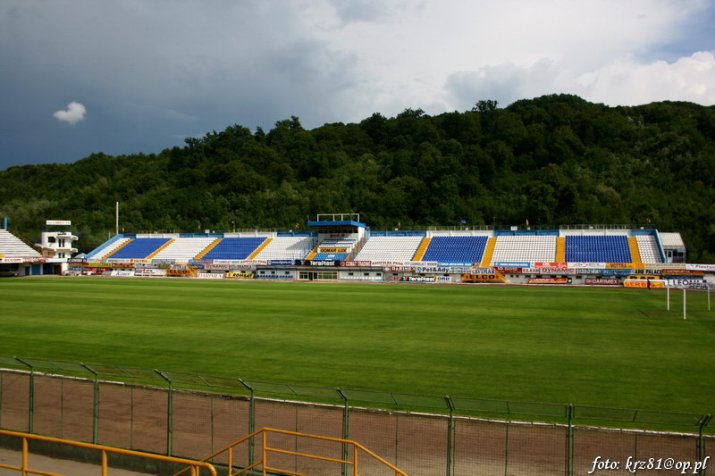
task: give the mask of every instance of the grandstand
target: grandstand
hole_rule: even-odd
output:
[[[424,237],[423,235],[419,234],[411,236],[392,235],[376,236],[371,236],[356,256],[355,261],[407,262],[411,261]]]
[[[487,242],[487,236],[466,236],[432,236],[428,246],[422,258],[422,261],[433,261],[442,264],[454,264],[469,265],[481,262]]]
[[[207,236],[205,237],[198,237],[174,238],[168,245],[153,256],[153,259],[162,260],[174,260],[178,262],[187,262],[193,259],[215,241],[215,238]]]
[[[39,264],[46,261],[39,252],[28,245],[22,240],[5,229],[0,229],[0,276],[23,276],[44,274],[46,268]]]
[[[555,234],[551,236],[531,235],[503,235],[497,236],[491,260],[491,263],[510,262],[545,262],[547,263],[556,261],[556,251],[557,237]]]
[[[90,253],[69,272],[73,274],[98,274],[118,276],[188,276],[206,278],[305,280],[394,281],[456,283],[575,284],[620,285],[631,274],[662,275],[661,270],[667,269],[671,255],[685,252],[679,234],[664,234],[679,248],[667,248],[661,241],[659,232],[655,229],[581,226],[549,230],[518,229],[476,230],[372,231],[356,219],[332,216],[308,223],[315,230],[301,233],[265,231],[231,233],[118,235]],[[704,264],[698,271],[711,272]]]
[[[0,229],[0,258],[17,258],[21,259],[30,258],[38,258],[41,256],[39,252],[28,245],[20,239],[8,231],[6,230]]]
[[[666,262],[665,253],[658,234],[652,230],[638,230],[616,229],[610,230],[484,231],[460,232],[450,231],[349,233],[341,234],[333,230],[326,232],[296,234],[271,232],[246,234],[166,234],[119,235],[86,255],[87,260],[149,260],[182,262],[223,260],[236,261],[248,260],[265,261],[328,261],[387,262],[398,263],[427,262],[444,265],[470,265],[495,266],[501,263],[620,263],[651,264]],[[16,245],[35,254],[34,250],[16,239]]]
[[[245,260],[261,245],[269,238],[262,235],[262,237],[227,237],[222,239],[207,253],[201,259],[208,260]]]
[[[117,249],[110,255],[105,257],[108,259],[146,259],[158,252],[166,245],[170,244],[171,240],[170,238],[158,237],[139,237],[125,243],[124,245]]]
[[[604,235],[572,235],[566,236],[566,262],[617,263],[628,263],[633,262],[628,242],[627,235],[623,234],[611,235],[602,234]]]
[[[299,236],[289,235],[291,236],[282,236],[279,234],[270,241],[254,258],[258,260],[277,261],[289,260],[287,261],[303,260],[314,247],[314,238],[311,234]]]

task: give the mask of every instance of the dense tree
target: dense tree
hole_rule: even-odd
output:
[[[529,222],[533,226],[553,227],[560,224],[589,223],[655,224],[662,230],[681,231],[690,250],[690,260],[715,262],[715,108],[679,102],[664,102],[635,107],[609,107],[569,95],[554,95],[519,101],[502,110],[493,99],[478,101],[472,110],[430,116],[420,109],[409,108],[391,119],[377,113],[356,124],[329,124],[307,131],[296,116],[279,122],[268,132],[234,125],[157,154],[117,156],[95,153],[73,164],[53,164],[13,167],[0,172],[0,216],[9,216],[13,230],[35,240],[46,218],[72,219],[85,252],[104,242],[114,231],[114,202],[121,202],[121,228],[126,232],[227,230],[233,228],[300,228],[317,213],[355,211],[373,228],[439,225],[508,225]]]

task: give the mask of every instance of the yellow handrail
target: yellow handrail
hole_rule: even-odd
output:
[[[74,441],[51,437],[6,430],[0,430],[0,435],[5,435],[22,439],[22,457],[20,466],[0,464],[0,469],[7,469],[19,471],[23,475],[58,476],[62,475],[29,468],[28,459],[29,455],[28,440],[48,442],[93,450],[101,452],[101,476],[107,476],[108,462],[107,454],[111,453],[171,463],[186,465],[192,476],[199,476],[201,469],[206,469],[211,476],[217,476],[217,472],[213,465],[207,462],[197,461],[181,458],[141,452],[106,446]]]
[[[353,467],[353,475],[358,476],[358,455],[360,450],[394,472],[395,476],[408,476],[406,473],[362,445],[352,440],[297,432],[293,431],[270,428],[263,428],[241,438],[235,441],[223,449],[204,459],[203,461],[209,461],[224,453],[227,454],[228,461],[227,474],[231,476],[239,476],[262,465],[263,475],[267,470],[295,476],[300,476],[300,474],[287,470],[269,466],[268,455],[274,453],[330,462],[347,465]],[[333,442],[353,446],[353,460],[335,458],[272,447],[268,443],[268,436],[271,433]],[[262,436],[262,450],[260,460],[233,473],[233,451],[235,447],[258,435]],[[174,476],[178,476],[186,472],[188,468],[174,474]]]

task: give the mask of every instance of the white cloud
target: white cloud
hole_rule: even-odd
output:
[[[715,57],[712,52],[702,51],[687,57],[682,57],[671,63],[664,61],[657,61],[645,64],[639,63],[630,58],[614,61],[600,69],[580,75],[573,89],[587,99],[612,105],[632,105],[664,100],[687,101],[709,105],[715,104]]]
[[[63,122],[66,122],[72,125],[83,120],[86,114],[86,109],[84,105],[78,102],[72,101],[67,105],[65,109],[56,111],[53,115],[54,117]]]

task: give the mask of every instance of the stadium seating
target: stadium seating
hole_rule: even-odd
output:
[[[355,256],[355,261],[385,261],[408,262],[411,260],[423,238],[422,236],[375,236],[369,238],[359,253]]]
[[[317,253],[313,258],[313,260],[318,261],[343,261],[347,259],[348,253]]]
[[[465,264],[480,263],[487,241],[487,236],[434,236],[430,242],[429,246],[422,259],[424,261],[435,261],[441,263],[456,263]]]
[[[244,260],[259,246],[265,241],[266,237],[235,237],[225,238],[215,247],[211,251],[204,255],[202,259],[207,260]]]
[[[636,239],[642,263],[662,263],[655,236],[654,235],[637,235]]]
[[[29,246],[16,236],[4,229],[0,229],[0,254],[8,258],[33,258],[42,256],[38,251]]]
[[[623,235],[572,235],[566,236],[566,262],[619,263],[628,263],[632,261],[628,243],[627,236]]]
[[[313,237],[299,236],[290,236],[286,237],[278,236],[271,241],[267,246],[256,255],[255,259],[266,260],[301,260],[305,258],[311,250],[313,246]]]
[[[172,239],[170,238],[165,238],[136,238],[109,256],[108,259],[145,259]]]
[[[178,237],[175,241],[165,248],[154,255],[152,259],[161,260],[168,260],[183,261],[187,262],[193,258],[215,240],[215,237],[198,237],[184,238]]]
[[[556,236],[538,236],[530,235],[514,236],[508,235],[506,236],[498,236],[492,256],[492,263],[503,262],[554,262],[556,258]]]

